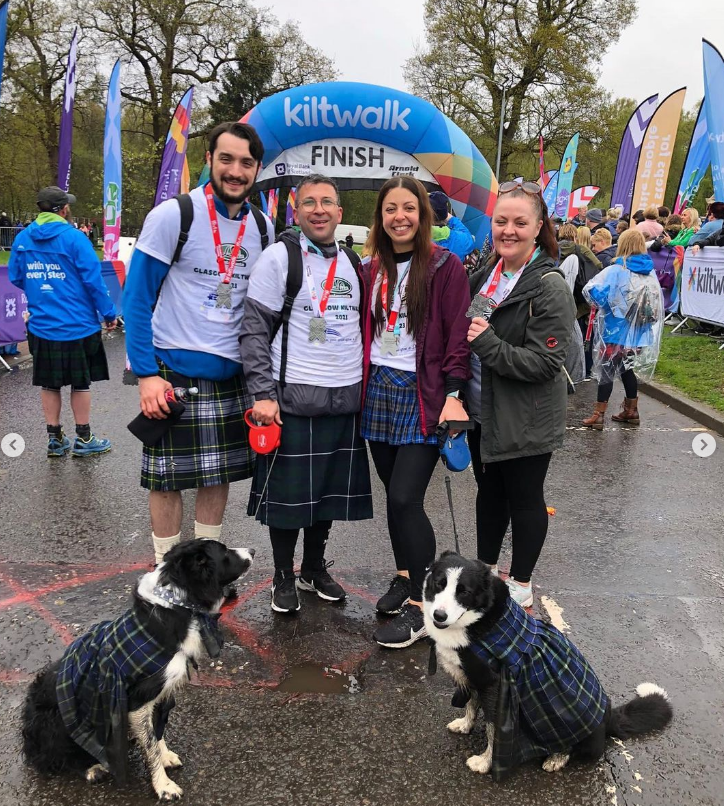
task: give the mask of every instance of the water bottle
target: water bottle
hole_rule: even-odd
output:
[[[197,395],[199,391],[197,387],[191,387],[187,388],[183,387],[176,387],[171,390],[167,390],[165,393],[165,397],[168,402],[181,402],[185,403],[189,402],[192,396]]]

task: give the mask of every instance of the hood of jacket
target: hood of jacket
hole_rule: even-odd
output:
[[[36,220],[25,229],[29,238],[36,242],[41,242],[50,240],[64,233],[69,225],[67,221],[59,216],[51,213],[41,213]]]
[[[438,243],[445,240],[449,238],[451,230],[448,226],[444,225],[440,226],[432,226],[432,241]]]
[[[620,257],[615,259],[612,263],[623,266],[633,272],[640,274],[649,274],[654,268],[653,262],[649,254],[643,255],[632,255],[625,258]]]

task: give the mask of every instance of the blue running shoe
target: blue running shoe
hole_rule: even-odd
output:
[[[106,439],[100,439],[92,434],[88,440],[84,440],[76,436],[72,451],[72,455],[76,457],[80,457],[108,452],[111,448],[110,440]]]
[[[62,457],[70,450],[71,444],[68,437],[61,433],[61,437],[59,440],[56,436],[49,437],[47,451],[47,457]]]

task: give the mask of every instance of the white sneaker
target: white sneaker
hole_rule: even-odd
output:
[[[506,581],[512,599],[519,605],[524,608],[531,607],[533,603],[533,598],[532,583],[527,586],[517,583],[514,579],[509,577]]]

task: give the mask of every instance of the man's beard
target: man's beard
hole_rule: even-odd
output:
[[[215,195],[218,199],[226,204],[242,204],[247,199],[251,192],[251,188],[244,190],[240,190],[239,195],[232,195],[224,191],[223,189],[216,181],[212,173],[210,176],[210,183]]]

